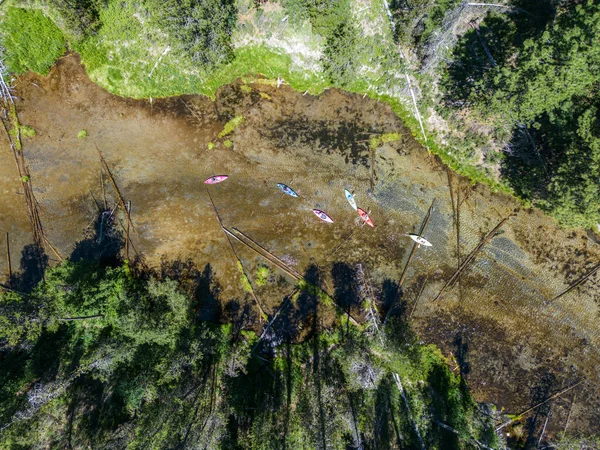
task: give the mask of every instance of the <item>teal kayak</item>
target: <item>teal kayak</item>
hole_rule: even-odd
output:
[[[346,198],[355,211],[356,209],[357,211],[357,204],[355,200],[353,195],[346,189],[344,190]]]

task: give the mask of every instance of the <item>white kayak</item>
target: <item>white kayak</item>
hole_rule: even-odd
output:
[[[432,245],[430,242],[418,234],[410,233],[407,235],[416,242],[419,246],[422,245],[427,247],[431,247]]]
[[[354,210],[357,210],[358,207],[353,195],[346,189],[344,190],[346,198],[351,206],[352,206]]]

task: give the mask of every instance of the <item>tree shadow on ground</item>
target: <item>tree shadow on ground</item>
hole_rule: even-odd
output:
[[[401,413],[402,407],[399,392],[391,374],[389,374],[381,380],[376,389],[373,432],[373,437],[372,448],[375,450],[395,448],[418,448],[419,444],[415,436],[413,440],[414,431],[411,430],[405,416]],[[389,447],[392,442],[396,443],[397,447]]]
[[[221,321],[223,314],[223,310],[220,298],[221,288],[220,284],[214,279],[211,264],[207,263],[201,272],[191,259],[184,261],[178,260],[170,261],[162,259],[159,274],[160,279],[170,279],[177,280],[180,284],[184,292],[191,296],[193,300],[192,306],[195,310],[196,320],[217,323]]]
[[[465,106],[474,90],[481,89],[478,85],[494,67],[494,64],[501,67],[509,61],[527,39],[535,39],[539,37],[556,15],[556,8],[557,2],[553,0],[518,0],[512,10],[504,11],[500,14],[496,11],[488,12],[484,20],[470,28],[458,40],[453,49],[453,57],[444,74],[441,81],[445,105],[451,107],[460,107]],[[493,83],[492,79],[487,81]]]
[[[268,347],[273,348],[280,345],[285,342],[289,341],[293,343],[306,340],[311,336],[313,331],[312,327],[313,323],[312,318],[317,315],[318,303],[318,297],[313,293],[309,292],[309,288],[285,297],[281,304],[278,316],[273,321],[270,327],[265,333],[262,343],[263,350]],[[306,271],[303,277],[308,286],[318,287],[320,282],[319,270],[316,265],[311,265]]]
[[[462,425],[460,418],[455,417],[456,412],[460,410],[461,406],[456,398],[450,394],[455,389],[452,382],[452,375],[447,366],[438,364],[433,367],[428,376],[427,381],[430,387],[430,407],[432,415],[435,419],[440,421],[456,429]],[[431,434],[431,438],[434,443],[435,448],[452,450],[461,448],[459,437],[455,434],[441,427],[435,421],[432,426],[433,430]],[[465,385],[461,383],[462,389],[466,389]]]
[[[501,177],[507,181],[519,197],[529,200],[533,200],[537,198],[544,197],[545,186],[548,181],[548,175],[546,167],[548,156],[544,150],[545,145],[540,145],[543,141],[541,133],[521,127],[516,127],[507,146],[507,150],[501,165]]]

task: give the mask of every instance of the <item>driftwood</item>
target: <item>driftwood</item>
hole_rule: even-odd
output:
[[[261,321],[261,322],[268,317],[265,313],[255,293],[249,277],[247,275],[241,260],[232,243],[228,233],[222,223],[221,217],[220,216],[208,189],[206,187],[206,192],[208,196],[214,212],[218,222],[225,236],[235,258],[237,263],[237,266],[242,274],[248,282],[250,289],[250,293],[254,300],[260,312],[259,316]]]
[[[426,283],[426,281],[425,280],[422,284],[420,289],[415,299],[415,301],[413,307],[409,316],[409,319],[412,318],[413,314],[415,311],[422,293],[424,290]]]
[[[8,269],[8,286],[10,289],[11,285],[12,275],[12,270],[10,252],[9,234],[7,231],[6,236],[6,254]]]
[[[298,278],[302,276],[301,275],[275,255],[269,251],[259,243],[242,232],[233,226],[232,230],[237,234],[241,236],[261,250],[265,254],[267,255],[283,268],[284,268],[294,276]]]
[[[29,169],[23,154],[19,122],[16,107],[10,95],[7,97],[3,94],[0,98],[4,102],[5,113],[1,120],[11,149],[22,186],[27,208],[28,217],[32,226],[35,245],[40,249],[47,247],[55,254],[59,261],[62,261],[62,257],[56,249],[45,236],[39,211],[39,205],[35,197],[32,185]],[[3,77],[0,83],[4,83]]]
[[[459,436],[460,436],[460,433],[456,430],[448,425],[436,419],[435,418],[435,423],[446,430],[451,432]],[[488,450],[493,450],[492,448],[488,446],[473,438],[469,438],[472,442],[473,443],[479,447]]]
[[[129,252],[130,232],[130,224],[128,221],[127,225],[126,234],[126,258],[128,261],[129,257]],[[127,205],[127,214],[130,215],[131,209],[131,201],[129,201]]]
[[[595,265],[591,270],[578,280],[572,284],[565,290],[553,298],[551,301],[557,300],[582,284],[586,281],[597,272],[600,270],[600,264]]]
[[[137,232],[133,224],[125,203],[112,174],[108,165],[100,150],[96,146],[102,166],[106,172],[116,194],[119,205],[125,213],[128,224],[134,232]]]
[[[433,300],[434,302],[440,299],[447,288],[453,286],[457,280],[463,270],[474,260],[477,255],[481,250],[496,234],[511,216],[505,218],[491,231],[485,236],[471,253],[467,257],[461,265],[444,285],[440,291]]]
[[[569,411],[565,424],[563,431],[563,434],[565,434],[567,430],[570,420],[575,400],[576,394],[574,394],[570,405]]]
[[[558,397],[567,392],[573,389],[583,383],[586,379],[583,379],[567,388],[560,391],[554,394],[540,402],[518,414],[512,419],[502,424],[496,428],[496,431],[499,431],[505,427],[510,425],[515,422],[519,420],[525,415],[536,409],[551,400]]]
[[[262,249],[263,249],[264,253],[256,248],[252,245],[223,226],[222,227],[223,230],[227,235],[232,237],[256,252],[266,260],[275,265],[297,281],[303,281],[309,288],[309,286],[320,292],[327,297],[336,308],[345,314],[347,314],[348,320],[355,325],[358,325],[358,321],[345,310],[335,302],[333,296],[320,287],[312,285],[306,281],[304,277],[297,273],[294,269],[290,268],[278,258],[263,247],[255,241],[248,238],[246,238]],[[234,228],[239,233],[244,236],[240,231]]]

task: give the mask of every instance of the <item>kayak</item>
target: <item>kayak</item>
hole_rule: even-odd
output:
[[[224,181],[230,177],[226,175],[221,175],[219,176],[213,176],[209,178],[204,181],[205,184],[216,184],[221,182]]]
[[[313,213],[321,220],[328,223],[333,223],[333,219],[323,211],[316,209],[312,209]]]
[[[297,198],[299,196],[298,195],[293,189],[286,185],[281,183],[278,183],[277,185],[280,190],[284,193],[290,196]]]
[[[353,195],[346,189],[344,190],[346,198],[352,207],[353,209],[357,210],[357,204],[355,200]]]
[[[420,236],[416,234],[410,233],[407,235],[416,242],[419,246],[422,245],[428,247],[432,246],[432,244],[427,240],[421,236]]]
[[[366,212],[360,208],[357,208],[357,210],[359,214],[363,221],[369,225],[369,226],[374,227],[374,223]]]

